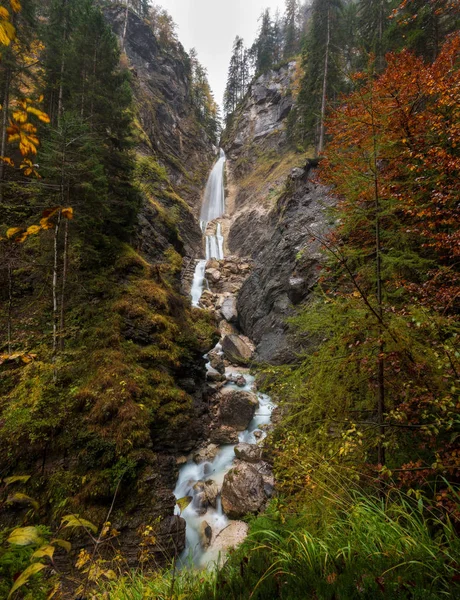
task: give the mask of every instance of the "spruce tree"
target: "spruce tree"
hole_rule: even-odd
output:
[[[283,58],[287,59],[293,57],[299,50],[299,28],[298,30],[299,13],[300,9],[298,0],[286,0],[286,5],[284,21],[284,43]]]
[[[274,65],[275,43],[275,33],[269,9],[266,9],[262,14],[260,18],[261,23],[258,36],[253,46],[253,51],[255,58],[255,62],[256,72],[261,73],[268,71]]]

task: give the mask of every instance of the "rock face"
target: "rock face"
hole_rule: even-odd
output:
[[[292,181],[292,185],[279,200],[276,207],[264,218],[264,234],[254,250],[255,260],[254,270],[243,285],[238,298],[239,321],[243,330],[257,345],[255,360],[280,364],[291,360],[296,346],[289,337],[286,319],[294,313],[295,305],[303,301],[317,282],[318,267],[323,259],[319,241],[313,235],[325,235],[329,225],[326,213],[327,209],[333,205],[335,200],[324,186],[309,181],[296,185]],[[234,227],[248,227],[242,221],[235,223]]]
[[[259,76],[251,85],[245,101],[235,115],[231,129],[224,134],[224,141],[225,147],[231,159],[244,148],[255,144],[259,146],[275,148],[284,143],[286,138],[285,129],[285,121],[293,106],[294,102],[291,91],[291,87],[295,73],[296,63],[293,61],[279,69],[271,70]]]
[[[245,366],[250,362],[253,353],[251,349],[241,336],[233,334],[224,337],[222,344],[223,351],[227,359],[232,363]]]
[[[222,425],[232,427],[238,431],[244,431],[254,417],[255,412],[259,405],[259,402],[256,395],[250,392],[238,391],[230,389],[223,389],[220,394],[219,417]]]
[[[260,510],[265,500],[264,483],[262,475],[257,470],[254,466],[244,462],[239,462],[236,466],[229,471],[225,476],[221,493],[223,510],[228,517],[232,519],[238,519],[250,513],[255,513]]]

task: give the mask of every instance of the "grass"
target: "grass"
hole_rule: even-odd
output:
[[[454,527],[448,519],[438,516],[420,502],[414,502],[398,492],[384,500],[355,489],[339,497],[331,492],[297,509],[301,512],[283,511],[281,499],[273,500],[267,513],[253,520],[249,537],[239,549],[233,552],[221,570],[169,570],[150,575],[134,572],[104,586],[95,597],[100,599],[133,600],[148,598],[162,599],[219,600],[268,600],[272,599],[295,600],[307,599],[330,600],[361,598],[365,599],[430,600],[460,597],[459,575],[460,542]]]

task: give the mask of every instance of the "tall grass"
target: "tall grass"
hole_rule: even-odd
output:
[[[295,600],[313,599],[326,600],[368,599],[429,600],[460,597],[460,541],[451,522],[436,515],[420,503],[416,503],[399,494],[390,501],[368,496],[361,492],[348,493],[346,500],[335,498],[334,502],[318,499],[302,514],[280,515],[275,502],[266,514],[253,521],[249,538],[228,560],[220,571],[213,570],[203,571],[183,570],[177,573],[169,570],[150,577],[134,574],[118,581],[98,597],[116,600],[140,600],[146,598],[161,600],[228,600],[268,600],[272,599]],[[325,515],[323,503],[329,503],[327,517],[318,522],[318,515]]]

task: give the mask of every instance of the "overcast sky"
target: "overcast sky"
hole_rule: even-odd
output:
[[[227,71],[231,54],[232,45],[236,35],[243,37],[247,45],[251,44],[255,38],[258,27],[258,19],[264,8],[270,8],[273,15],[278,7],[284,12],[284,0],[155,0],[155,3],[163,7],[170,13],[178,27],[178,36],[185,49],[189,51],[194,46],[197,50],[199,60],[208,72],[210,84],[217,102],[221,105],[226,83]]]

